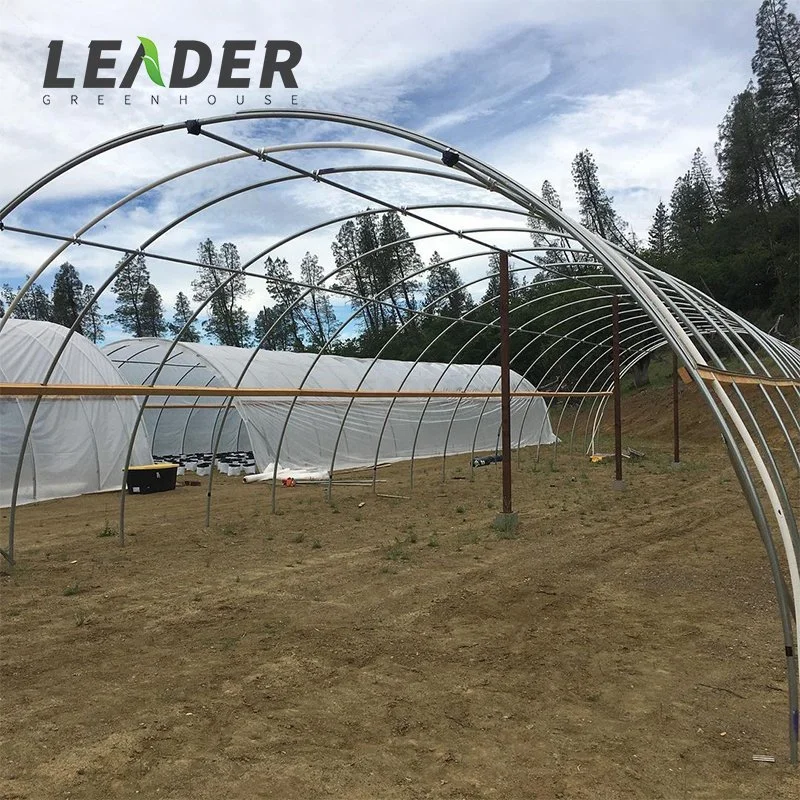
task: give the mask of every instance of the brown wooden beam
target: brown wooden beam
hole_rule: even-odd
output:
[[[286,397],[319,398],[397,399],[430,398],[501,398],[501,392],[487,391],[392,391],[304,389],[280,388],[196,386],[170,386],[166,385],[150,386],[128,385],[56,384],[0,383],[0,397],[81,397],[85,396],[114,397],[134,396],[235,397]],[[570,398],[611,396],[609,391],[583,392],[513,391],[511,397],[553,397]]]
[[[699,366],[697,371],[702,379],[706,381],[716,380],[722,383],[742,385],[756,385],[788,388],[789,387],[800,387],[800,381],[791,378],[773,377],[756,374],[734,372],[705,366]],[[678,371],[683,383],[691,383],[692,379],[687,370],[682,367]]]

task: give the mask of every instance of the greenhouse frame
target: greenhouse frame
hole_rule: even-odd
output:
[[[286,236],[267,233],[216,291],[235,278],[263,286],[265,275],[258,265],[271,255],[349,221],[388,211],[399,213],[409,226],[409,242],[448,245],[447,264],[467,264],[496,253],[502,257],[498,292],[446,322],[440,333],[419,344],[416,363],[443,363],[441,375],[457,375],[475,341],[486,343],[481,359],[470,360],[483,388],[502,379],[500,388],[469,398],[469,381],[456,380],[452,398],[434,380],[431,401],[468,403],[476,431],[483,431],[481,417],[491,420],[475,443],[490,446],[498,435],[497,404],[510,404],[515,387],[541,387],[519,400],[512,415],[516,441],[512,441],[510,419],[501,425],[504,469],[510,469],[510,450],[527,442],[527,408],[552,419],[552,435],[568,446],[591,448],[606,410],[617,405],[619,379],[654,352],[672,353],[685,380],[696,385],[722,438],[769,561],[781,620],[788,682],[790,753],[796,764],[798,727],[798,620],[800,616],[800,537],[798,533],[800,453],[800,351],[784,340],[767,334],[700,291],[586,229],[520,183],[483,162],[430,137],[381,122],[339,114],[297,109],[255,111],[143,128],[91,148],[43,176],[0,209],[3,242],[46,244],[41,260],[29,266],[30,275],[0,322],[0,337],[10,334],[15,307],[42,275],[76,248],[105,254],[111,266],[63,340],[76,338],[84,316],[104,298],[117,275],[140,253],[160,270],[195,269],[200,262],[181,254],[174,238],[183,226],[201,220],[213,221],[221,208],[237,209],[242,200],[287,202],[301,189],[311,200],[315,215]],[[41,375],[24,384],[13,378],[2,385],[3,396],[34,398],[26,429],[4,458],[24,465],[45,394],[141,396],[138,418],[126,444],[125,469],[135,463],[136,435],[155,398],[180,396],[178,383],[158,385],[174,353],[185,353],[182,337],[217,292],[201,303],[167,346],[160,342],[149,373],[130,374],[139,387],[65,384],[59,366],[67,348],[60,346]],[[119,159],[157,158],[168,145],[181,157],[169,175],[143,169],[146,179],[123,196],[96,205],[91,217],[67,230],[34,228],[29,222],[38,202],[61,181],[77,181],[85,170],[108,169]],[[348,302],[353,312],[318,348],[319,359],[328,358],[367,304],[398,307],[389,287],[371,295],[341,284],[342,262],[312,285],[293,279],[299,301],[319,290]],[[253,397],[244,403],[250,366],[256,372],[268,331],[250,350],[251,360],[226,374],[215,392],[244,419],[267,401]],[[378,366],[391,342],[435,311],[433,302],[402,308],[395,333],[377,348],[373,363]],[[388,406],[418,398],[403,397],[404,374],[414,375],[410,362],[390,381],[381,417],[391,419]],[[307,383],[294,372],[285,375],[283,404],[305,407]],[[160,200],[185,181],[193,188],[168,217],[153,213]],[[438,348],[447,344],[447,331],[469,327],[474,332],[443,357]],[[129,241],[114,227],[134,211],[141,240]],[[344,407],[361,409],[369,383],[358,379]],[[10,508],[7,558],[12,561],[16,500]],[[529,292],[525,276],[548,288],[546,295]],[[211,396],[199,383],[188,387],[194,399]],[[339,424],[347,453],[353,441],[347,424]],[[384,458],[383,444],[367,450],[370,460]],[[486,277],[465,279],[461,287],[470,291]],[[360,410],[346,416],[354,425],[360,418]],[[124,527],[124,496],[121,492],[121,534]],[[480,315],[489,308],[498,312],[488,319]]]

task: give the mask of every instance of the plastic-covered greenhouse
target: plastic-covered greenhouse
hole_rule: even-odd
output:
[[[0,397],[0,506],[12,505],[18,462],[21,467],[16,504],[120,488],[125,465],[128,443],[134,429],[139,403],[135,398],[110,396],[50,397]],[[119,374],[108,358],[91,342],[80,334],[70,336],[67,328],[49,322],[9,319],[0,338],[0,380],[5,383],[38,383],[50,380],[56,383],[117,385],[120,381]],[[150,460],[145,436],[140,432],[135,441],[132,463],[146,463]],[[25,432],[33,414],[33,421],[28,445],[22,461],[18,460]]]
[[[276,461],[287,467],[341,468],[452,453],[494,450],[498,447],[500,424],[500,399],[475,397],[443,398],[234,397],[231,409],[222,398],[152,397],[145,406],[145,423],[156,455],[252,450],[258,467],[263,470]],[[172,341],[143,337],[110,344],[103,349],[128,383],[141,385],[246,387],[255,388],[405,392],[498,392],[500,379],[498,366],[411,362],[247,349],[181,342],[171,350]],[[512,439],[521,446],[555,441],[543,397],[514,397]],[[535,391],[533,384],[512,372],[512,387],[517,392]]]

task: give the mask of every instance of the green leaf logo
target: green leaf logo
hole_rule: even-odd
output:
[[[142,45],[144,50],[143,61],[148,75],[153,82],[162,87],[166,87],[162,77],[159,64],[157,47],[153,41],[140,35],[138,38]]]

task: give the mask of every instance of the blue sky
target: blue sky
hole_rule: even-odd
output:
[[[237,106],[237,91],[215,91],[216,105],[205,103],[209,88],[189,90],[189,105],[179,105],[177,90],[163,90],[158,107],[147,102],[152,86],[134,86],[132,106],[122,106],[120,90],[107,91],[103,107],[97,105],[97,90],[78,90],[79,105],[70,107],[66,91],[54,89],[49,107],[42,103],[42,81],[49,40],[64,39],[63,70],[81,76],[89,39],[123,39],[124,62],[144,34],[159,44],[165,72],[175,39],[200,39],[218,53],[225,39],[294,39],[304,48],[296,90],[274,90],[274,106],[288,105],[294,93],[300,106],[378,118],[426,133],[487,161],[537,192],[546,177],[557,187],[567,212],[577,214],[569,170],[575,152],[588,147],[595,155],[602,180],[623,217],[644,237],[656,202],[668,199],[676,177],[686,170],[695,147],[701,147],[712,162],[716,129],[733,95],[747,84],[755,42],[754,21],[758,3],[751,0],[605,0],[454,2],[278,2],[269,4],[200,2],[40,4],[6,0],[0,61],[0,131],[1,199],[3,203],[46,171],[90,145],[142,126],[260,106],[262,91],[247,89],[245,106]],[[69,234],[94,211],[151,178],[222,151],[202,142],[189,153],[185,134],[137,145],[52,185],[38,201],[17,216],[16,222]],[[161,248],[190,258],[203,235],[236,242],[247,257],[300,222],[309,224],[331,208],[346,208],[336,199],[290,187],[236,204],[187,226]],[[92,233],[127,245],[143,240],[163,218],[203,196],[208,179],[198,177],[165,189]],[[14,284],[46,258],[52,246],[0,234],[0,281]],[[98,284],[113,261],[106,254],[73,248],[67,254],[86,281]],[[218,186],[257,180],[270,172],[252,163],[238,162],[212,170]],[[158,265],[152,275],[169,306],[177,289],[187,289],[191,273]],[[328,267],[330,235],[324,233],[285,250],[293,266],[308,248]],[[308,164],[353,163],[353,155],[328,152],[298,158]],[[293,132],[273,124],[247,132],[269,144]],[[400,184],[386,178],[360,179],[362,187],[397,193]],[[342,132],[300,125],[299,135],[326,140]],[[247,302],[254,311],[266,298],[256,290]],[[468,278],[486,267],[476,263],[464,267]],[[438,196],[433,188],[423,187],[423,196]],[[433,247],[419,247],[426,258]],[[42,279],[48,285],[53,268]]]

